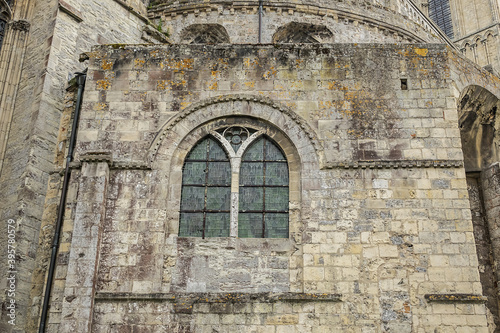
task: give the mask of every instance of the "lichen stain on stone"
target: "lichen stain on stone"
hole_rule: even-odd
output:
[[[107,59],[102,59],[101,62],[101,66],[102,70],[111,70],[113,67],[113,62],[109,61],[105,60]]]
[[[426,57],[428,53],[428,49],[422,48],[415,48],[414,50],[416,54],[417,54],[423,57]]]
[[[97,83],[97,90],[108,90],[111,85],[109,81],[107,80],[98,80]]]

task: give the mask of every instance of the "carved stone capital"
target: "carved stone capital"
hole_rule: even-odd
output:
[[[9,25],[11,29],[18,30],[26,32],[28,32],[30,28],[30,24],[28,21],[24,20],[19,20],[15,21],[11,21],[7,24]]]

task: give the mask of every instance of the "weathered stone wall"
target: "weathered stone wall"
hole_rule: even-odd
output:
[[[438,37],[440,33],[432,25],[424,15],[418,11],[410,1],[356,1],[352,2],[332,1],[300,1],[292,3],[288,1],[276,1],[264,4],[262,26],[262,43],[271,43],[273,35],[279,28],[291,22],[324,25],[330,29],[334,36],[333,42],[342,43],[369,42],[438,42],[443,40]],[[257,43],[259,22],[258,8],[259,2],[255,0],[246,2],[232,1],[189,1],[180,3],[176,2],[156,1],[149,11],[149,17],[156,22],[162,24],[162,29],[168,30],[175,42],[181,41],[183,30],[192,24],[221,24],[229,34],[231,43]]]
[[[57,190],[53,188],[57,182],[49,173],[55,171],[54,156],[61,115],[64,105],[64,92],[68,81],[75,72],[83,70],[86,66],[78,61],[80,53],[90,50],[91,45],[106,43],[141,43],[142,28],[147,20],[115,0],[104,1],[18,1],[17,6],[21,9],[17,13],[28,13],[25,17],[30,28],[25,57],[15,58],[19,63],[20,81],[18,90],[9,93],[16,100],[11,119],[2,119],[9,127],[0,180],[2,190],[0,204],[0,218],[4,221],[11,219],[16,220],[17,262],[18,277],[16,299],[18,307],[16,326],[2,326],[0,330],[9,332],[13,329],[24,331],[28,325],[32,331],[39,321],[39,306],[44,283],[47,258],[51,253],[47,250],[46,235],[42,237],[44,251],[37,252],[40,226],[51,227],[55,222],[54,210],[43,213],[46,192]],[[2,223],[1,243],[6,244],[6,223]],[[5,290],[6,282],[2,271],[1,288]],[[6,256],[1,256],[2,267],[6,267]],[[2,311],[2,324],[6,322],[5,317],[6,312]],[[144,14],[146,5],[140,2],[141,9]],[[2,293],[2,302],[8,298]],[[37,271],[32,281],[32,271]],[[50,223],[41,221],[46,218]]]
[[[215,328],[224,331],[248,331],[249,326],[261,331],[378,331],[427,332],[437,330],[487,332],[486,307],[480,303],[482,294],[457,120],[456,95],[451,83],[455,62],[443,45],[366,45],[238,46],[98,47],[92,52],[76,157],[85,164],[108,162],[110,172],[106,202],[93,210],[105,209],[102,230],[91,233],[88,242],[102,241],[98,257],[77,256],[83,245],[68,238],[72,248],[68,268],[85,260],[88,267],[98,267],[96,280],[91,278],[92,269],[80,269],[81,273],[97,283],[92,330],[126,329],[201,332]],[[268,128],[291,162],[290,223],[290,238],[276,240],[225,238],[202,239],[178,237],[180,192],[183,160],[193,145],[210,130],[233,123]],[[90,295],[67,289],[54,295],[66,307]],[[91,229],[98,216],[78,216],[69,211],[69,225],[83,224]],[[51,330],[57,331],[58,321],[65,332],[76,312],[60,318],[53,309]],[[66,275],[66,264],[60,263],[58,277],[69,283],[84,278]],[[87,191],[74,180],[79,197]],[[71,208],[77,199],[73,196],[68,203]],[[314,299],[325,294],[326,300]]]

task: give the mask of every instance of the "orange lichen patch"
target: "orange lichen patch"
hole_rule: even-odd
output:
[[[143,68],[144,64],[145,64],[145,60],[141,59],[135,59],[134,62],[134,68]]]
[[[214,82],[210,84],[208,88],[211,90],[217,90],[218,86],[218,82]]]
[[[302,59],[296,59],[295,62],[295,66],[298,70],[301,66],[303,62],[304,64],[304,60]]]
[[[98,80],[97,83],[96,89],[99,90],[108,90],[111,85],[109,81],[107,80]]]
[[[253,58],[244,58],[244,66],[248,68],[253,67],[253,68],[259,65],[259,63],[257,59]]]
[[[422,48],[416,48],[415,47],[414,52],[417,54],[423,57],[427,56],[428,52],[428,49]]]
[[[404,313],[409,313],[411,312],[411,308],[409,303],[405,302],[403,305],[403,309]]]
[[[210,69],[213,70],[224,70],[228,68],[228,59],[226,58],[218,58],[216,62],[210,66]]]
[[[159,80],[157,81],[156,90],[165,90],[170,89],[170,87],[167,82],[166,80]]]
[[[101,66],[102,70],[111,70],[113,67],[113,62],[109,61],[105,59],[102,59],[101,62]]]
[[[271,70],[269,70],[263,74],[263,78],[265,79],[269,79],[276,78],[277,72],[274,66],[269,69]]]
[[[212,79],[217,79],[219,75],[219,71],[215,70],[212,70],[211,73]]]
[[[165,66],[161,68],[167,67],[165,68],[169,69],[181,70],[186,69],[193,69],[194,63],[194,59],[190,58],[186,58],[188,59],[180,59],[182,60],[174,59],[165,59],[162,64]]]
[[[94,110],[97,111],[101,111],[106,109],[110,106],[106,103],[96,103],[94,106]]]
[[[244,82],[244,84],[246,87],[250,87],[251,88],[255,87],[255,81],[247,81],[249,82]]]
[[[193,103],[190,102],[181,102],[180,105],[181,110],[185,109],[187,107]]]
[[[339,84],[339,82],[335,81],[330,81],[325,83],[327,83],[327,89],[329,90],[346,91],[348,88],[344,86]]]

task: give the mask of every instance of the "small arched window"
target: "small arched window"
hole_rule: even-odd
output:
[[[311,43],[315,44],[320,43],[330,43],[334,42],[333,33],[326,27],[322,25],[317,25],[306,23],[293,22],[279,28],[273,36],[273,43]]]
[[[183,169],[179,237],[220,237],[263,238],[287,238],[289,234],[289,216],[288,212],[289,202],[289,175],[288,164],[284,154],[277,144],[258,130],[238,126],[234,126],[214,131],[197,144],[188,154]]]
[[[193,24],[182,30],[180,39],[182,44],[215,44],[230,43],[230,39],[228,34],[226,30],[222,25],[216,24]]]

